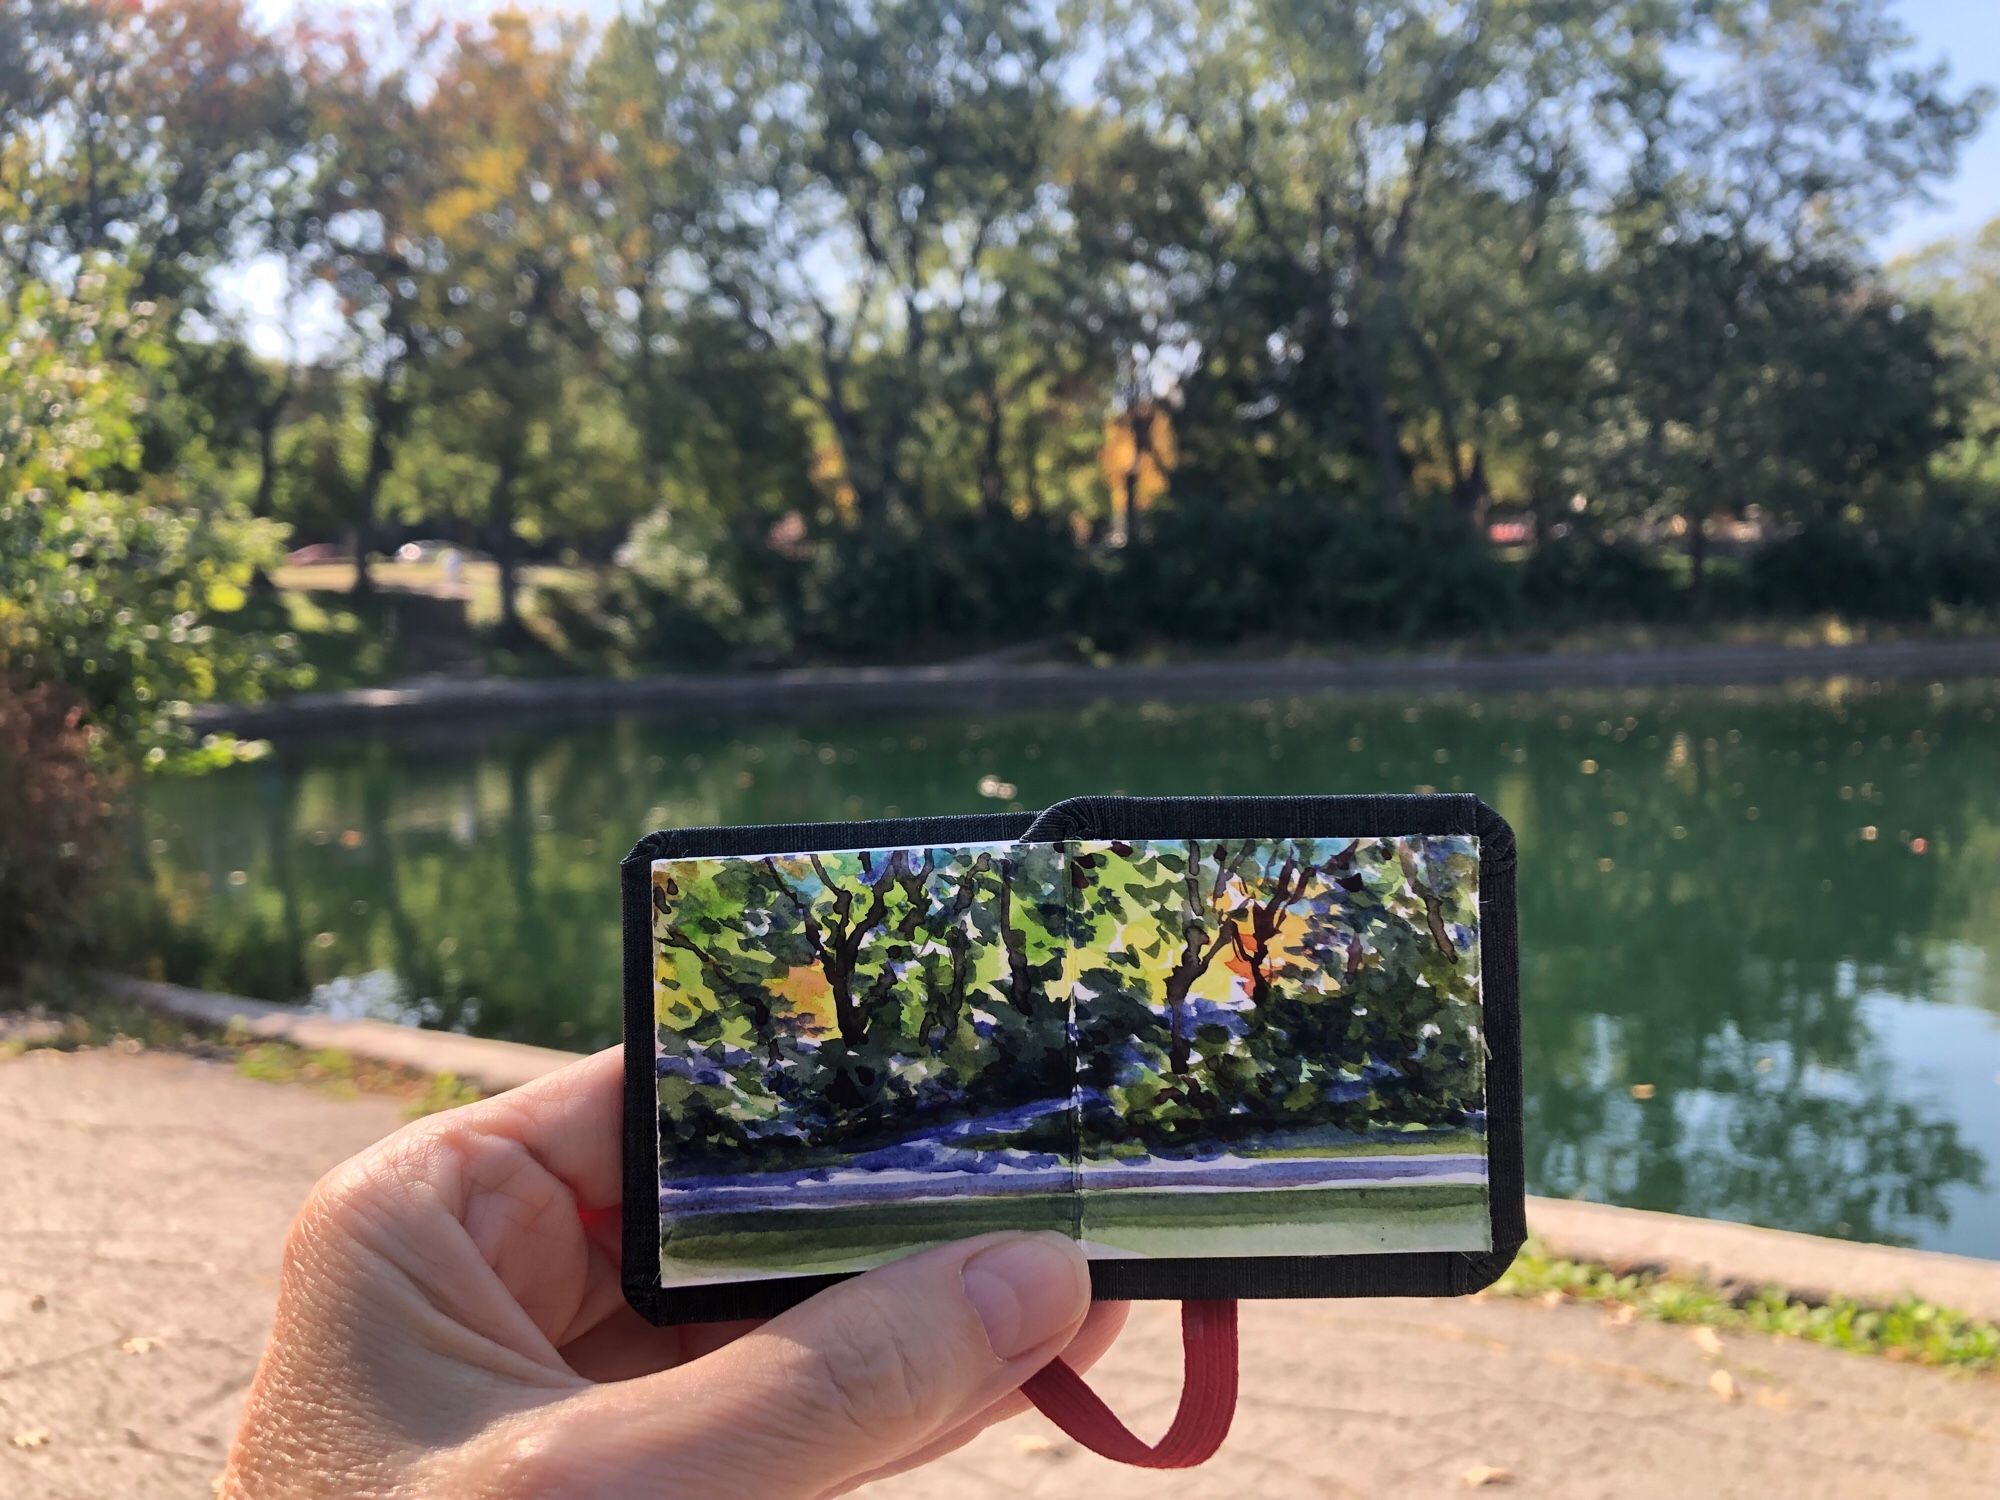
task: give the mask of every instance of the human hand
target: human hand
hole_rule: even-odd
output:
[[[624,1303],[618,1273],[621,1066],[614,1049],[510,1093],[415,1123],[328,1174],[299,1215],[287,1245],[275,1323],[220,1490],[226,1500],[316,1496],[558,1497],[767,1500],[830,1496],[943,1455],[1027,1404],[1015,1387],[1057,1355],[1084,1368],[1116,1337],[1124,1308],[1090,1302],[1086,1263],[1077,1245],[1057,1234],[994,1235],[934,1249],[840,1284],[769,1322],[651,1328]]]

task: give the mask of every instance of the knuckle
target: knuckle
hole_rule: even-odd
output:
[[[283,1252],[283,1268],[287,1273],[310,1267],[327,1243],[348,1233],[361,1210],[360,1205],[367,1188],[366,1164],[359,1158],[348,1161],[326,1173],[313,1187],[289,1228]]]
[[[337,1246],[368,1241],[382,1220],[410,1201],[420,1182],[434,1175],[426,1160],[434,1150],[429,1141],[406,1130],[388,1138],[331,1169],[314,1185],[287,1233],[283,1263],[286,1269],[317,1264]]]

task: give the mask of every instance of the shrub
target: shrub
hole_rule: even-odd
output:
[[[797,622],[802,645],[862,661],[917,654],[944,644],[953,648],[1010,643],[1062,632],[1073,619],[1089,574],[1089,560],[1063,518],[1039,514],[1019,517],[968,510],[911,523],[895,522],[863,530],[844,530],[822,539],[805,565]]]
[[[1508,572],[1463,517],[1436,507],[1389,515],[1340,502],[1211,502],[1194,499],[1161,511],[1132,545],[1111,597],[1100,601],[1100,611],[1115,606],[1114,620],[1097,620],[1095,632],[1116,638],[1115,626],[1141,634],[1216,644],[1275,637],[1326,650],[1354,643],[1422,639],[1506,629],[1516,617],[1514,586]]]
[[[681,667],[770,660],[786,653],[790,638],[778,610],[764,598],[744,549],[721,528],[682,524],[663,508],[642,519],[631,531],[629,574],[609,580],[599,604],[605,614],[619,618],[618,636],[634,659],[652,666]]]
[[[1676,583],[1661,554],[1628,541],[1609,539],[1587,531],[1575,531],[1541,542],[1520,566],[1520,600],[1529,619],[1546,623],[1652,620],[1667,616],[1681,604]]]
[[[101,775],[93,763],[89,733],[83,726],[83,708],[67,691],[52,683],[17,689],[0,677],[0,985],[14,982],[30,961],[73,956],[86,938],[96,880],[103,867],[109,811]]]
[[[1750,587],[1757,606],[1775,612],[1838,611],[1844,615],[1888,619],[1924,619],[1937,607],[1979,609],[2000,605],[2000,538],[1982,508],[1942,494],[1920,512],[1891,528],[1830,521],[1763,547],[1750,561]]]

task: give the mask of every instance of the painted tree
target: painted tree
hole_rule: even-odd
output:
[[[1287,1127],[1337,1124],[1349,1128],[1460,1122],[1477,1101],[1478,958],[1469,950],[1475,918],[1477,860],[1466,840],[1408,841],[1364,839],[1085,844],[1072,853],[1074,967],[1086,1138],[1099,1150],[1144,1140],[1162,1144],[1232,1138]]]
[[[656,871],[654,899],[666,1002],[661,1034],[663,1052],[741,1096],[784,1102],[790,1119],[818,1142],[906,1134],[916,1124],[1068,1098],[1067,1002],[1050,992],[1060,957],[1062,909],[1052,852],[928,849],[691,862]],[[762,1103],[744,1113],[743,1139],[754,1139],[771,1119]],[[677,1082],[669,1090],[694,1110],[702,1098]],[[731,1130],[704,1112],[705,1129],[727,1140]]]
[[[1254,1014],[1264,1072],[1259,1092],[1270,1108],[1287,1117],[1336,1123],[1355,1129],[1462,1123],[1480,1104],[1483,1078],[1477,928],[1477,855],[1465,839],[1355,840],[1325,860],[1326,881],[1296,910],[1297,938],[1274,967],[1269,994]]]

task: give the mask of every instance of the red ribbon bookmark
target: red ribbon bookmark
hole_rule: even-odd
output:
[[[1070,1438],[1104,1457],[1130,1465],[1154,1469],[1192,1468],[1204,1462],[1218,1450],[1230,1430],[1238,1392],[1237,1304],[1233,1301],[1187,1301],[1182,1304],[1184,1382],[1179,1405],[1169,1429],[1157,1444],[1147,1445],[1131,1432],[1075,1371],[1058,1359],[1028,1379],[1021,1388],[1038,1409]]]

